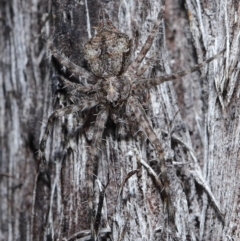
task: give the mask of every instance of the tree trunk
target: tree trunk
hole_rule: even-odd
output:
[[[126,138],[119,138],[117,127],[110,120],[107,122],[98,158],[98,165],[94,190],[95,195],[94,206],[97,210],[104,194],[99,231],[99,240],[236,240],[240,239],[239,209],[240,169],[238,162],[240,158],[240,125],[239,116],[240,96],[238,58],[239,54],[240,4],[233,0],[219,3],[195,0],[177,1],[166,1],[165,20],[147,56],[152,61],[150,70],[146,72],[145,78],[169,74],[182,70],[201,62],[226,48],[225,52],[199,71],[178,80],[163,84],[148,91],[145,101],[148,105],[147,113],[157,134],[165,148],[172,206],[174,215],[172,220],[161,197],[161,191],[147,168],[146,163],[159,175],[156,160],[155,150],[147,140],[145,134],[140,131],[133,135],[129,133]],[[47,142],[46,165],[39,165],[38,155],[39,141],[48,118],[52,111],[69,104],[68,98],[55,77],[50,77],[62,73],[62,67],[53,59],[54,68],[52,67],[50,54],[40,36],[42,28],[45,36],[53,41],[55,46],[73,62],[81,67],[88,68],[83,57],[83,45],[94,33],[94,27],[98,22],[98,12],[101,7],[108,13],[114,25],[133,39],[134,58],[147,38],[162,4],[159,0],[145,1],[100,1],[54,0],[50,2],[46,0],[12,0],[0,2],[0,46],[1,50],[0,81],[0,116],[1,153],[0,164],[0,240],[90,240],[90,221],[88,213],[86,162],[93,133],[90,122],[94,121],[94,113],[89,111],[85,117],[80,113],[62,118],[54,124],[54,129]],[[71,76],[73,82],[84,81]],[[87,116],[87,124],[81,124]]]

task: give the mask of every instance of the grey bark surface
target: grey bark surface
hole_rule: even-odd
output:
[[[147,101],[149,105],[147,113],[153,124],[154,129],[164,143],[168,165],[168,176],[170,181],[171,197],[174,208],[174,220],[168,220],[168,216],[161,198],[159,188],[150,173],[147,163],[158,176],[160,171],[156,168],[154,148],[147,142],[145,135],[141,131],[124,139],[119,138],[116,128],[111,122],[107,123],[99,155],[97,179],[95,186],[95,208],[97,208],[102,187],[108,183],[105,194],[98,240],[236,240],[240,239],[239,206],[240,180],[240,115],[239,60],[240,4],[236,1],[200,1],[196,0],[176,1],[171,0],[166,2],[166,11],[163,31],[158,34],[147,57],[152,59],[151,68],[146,74],[147,78],[176,72],[200,62],[226,48],[225,53],[198,72],[151,89]],[[50,54],[40,36],[43,26],[47,37],[54,40],[55,46],[75,63],[83,67],[87,67],[83,57],[83,45],[94,33],[93,27],[97,25],[98,10],[102,7],[106,10],[116,27],[133,39],[135,56],[146,39],[161,6],[160,0],[144,1],[97,1],[55,0],[51,2],[34,0],[14,0],[0,2],[0,126],[1,145],[0,160],[0,240],[89,240],[90,228],[86,190],[86,161],[91,141],[91,127],[82,124],[82,114],[71,115],[56,122],[47,144],[47,166],[39,169],[37,157],[38,144],[48,117],[52,111],[69,104],[64,92],[58,91],[57,83],[50,77],[62,71],[55,61],[53,69]],[[219,204],[225,221],[221,220],[215,201]],[[205,191],[209,188],[213,192],[214,198]],[[94,121],[89,111],[89,122]],[[179,137],[181,142],[173,138]]]

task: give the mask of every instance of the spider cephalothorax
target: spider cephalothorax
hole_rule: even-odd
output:
[[[194,68],[171,75],[167,76],[161,76],[151,79],[145,79],[141,77],[146,70],[147,65],[143,67],[139,67],[150,48],[163,18],[164,8],[164,1],[162,1],[162,6],[157,19],[147,39],[140,52],[131,64],[129,61],[132,49],[131,41],[127,35],[118,31],[111,22],[107,14],[101,9],[99,16],[99,25],[96,29],[96,35],[87,42],[84,46],[84,50],[85,58],[89,64],[90,72],[83,68],[74,64],[60,53],[49,40],[48,46],[52,54],[62,66],[66,67],[73,75],[78,76],[87,80],[88,84],[74,83],[59,75],[71,100],[78,92],[82,96],[81,101],[63,108],[54,111],[49,118],[43,137],[40,142],[40,158],[45,161],[45,153],[46,142],[50,131],[56,119],[69,114],[79,112],[99,106],[94,128],[94,135],[92,140],[87,162],[88,195],[89,201],[89,207],[91,211],[91,229],[93,240],[95,240],[97,233],[97,227],[95,214],[93,204],[94,168],[94,164],[97,160],[98,154],[98,148],[101,142],[106,122],[110,118],[117,124],[123,123],[126,127],[131,124],[131,117],[134,116],[134,121],[145,134],[155,149],[159,160],[159,164],[161,172],[160,179],[164,187],[161,193],[165,203],[170,205],[169,182],[167,175],[167,170],[164,158],[164,150],[161,140],[153,130],[151,122],[148,118],[142,105],[140,93],[145,90],[169,80],[175,79],[197,70],[217,57],[222,51],[217,55],[207,60]]]

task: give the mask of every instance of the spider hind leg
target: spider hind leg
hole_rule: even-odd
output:
[[[92,240],[96,240],[97,236],[98,229],[98,225],[96,224],[96,220],[95,213],[93,205],[94,189],[94,183],[95,179],[96,179],[94,174],[96,169],[96,164],[100,145],[102,140],[102,136],[105,128],[105,123],[107,122],[108,116],[108,109],[107,109],[103,107],[99,112],[96,119],[95,124],[94,131],[94,135],[92,140],[91,147],[89,150],[89,156],[87,162],[86,169],[87,167],[87,178],[88,186],[87,184],[88,192],[88,200],[89,210],[91,222],[91,230]]]
[[[169,214],[171,219],[173,218],[170,195],[169,182],[167,175],[167,168],[164,155],[164,149],[159,138],[157,136],[152,127],[142,106],[139,101],[135,98],[134,97],[130,97],[128,103],[132,113],[134,113],[135,116],[139,124],[149,140],[155,148],[160,161],[160,168],[161,172],[160,179],[164,185],[164,189],[160,191],[164,202],[165,203],[167,204],[167,210]]]

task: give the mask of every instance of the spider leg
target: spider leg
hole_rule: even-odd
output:
[[[142,106],[139,102],[135,97],[130,97],[128,101],[128,104],[132,112],[135,116],[138,122],[147,136],[147,137],[154,147],[160,160],[160,165],[161,173],[160,178],[164,186],[164,189],[162,190],[163,196],[166,202],[167,206],[169,209],[171,200],[170,197],[169,183],[167,175],[167,169],[166,164],[164,158],[164,149],[161,143],[161,142],[154,131],[149,120],[148,119],[146,114]],[[171,212],[170,208],[167,212]]]
[[[45,162],[45,152],[46,144],[50,131],[52,128],[55,120],[66,115],[87,109],[89,109],[95,106],[100,103],[98,101],[92,98],[93,99],[88,99],[83,103],[80,105],[71,105],[64,108],[59,109],[53,112],[48,119],[47,125],[46,125],[44,133],[42,138],[40,142],[39,158]]]
[[[108,114],[108,109],[104,107],[102,107],[97,116],[94,129],[94,135],[92,140],[91,147],[89,152],[89,156],[87,162],[87,169],[88,195],[89,209],[91,221],[91,231],[92,239],[90,240],[96,240],[97,234],[97,230],[95,230],[95,226],[96,228],[97,226],[95,222],[95,213],[93,207],[93,200],[94,192],[93,188],[94,180],[94,167],[97,160],[99,150],[98,149],[102,140],[102,136],[104,131],[106,121],[107,121],[109,113]]]
[[[54,57],[58,60],[60,64],[68,68],[69,71],[78,77],[80,76],[90,81],[90,82],[94,82],[96,81],[96,77],[94,75],[83,68],[79,66],[78,66],[72,62],[66,57],[64,56],[54,47],[52,42],[48,40],[47,45],[51,52]]]
[[[152,58],[147,59],[146,65],[145,63],[141,68],[138,69],[136,75],[140,77],[141,76],[151,67],[151,63],[154,62],[155,62],[155,58],[154,57]]]
[[[88,93],[95,92],[99,89],[99,87],[100,81],[93,85],[84,86],[78,83],[72,82],[68,80],[62,76],[58,76],[59,80],[60,79],[64,86],[63,88],[69,88],[69,87],[74,90],[70,91],[67,92],[72,95],[73,95],[78,92],[85,93],[90,94]]]
[[[153,86],[159,85],[165,82],[173,80],[178,79],[196,71],[200,70],[203,67],[223,53],[226,50],[224,49],[212,57],[193,67],[183,71],[169,75],[161,76],[151,79],[141,79],[134,83],[133,88],[133,89],[144,88],[149,88]]]
[[[162,0],[162,4],[161,9],[157,17],[157,19],[147,39],[140,52],[136,58],[130,65],[128,68],[128,71],[133,71],[137,70],[142,61],[151,47],[154,39],[158,30],[160,24],[163,18],[165,10],[165,0]]]

